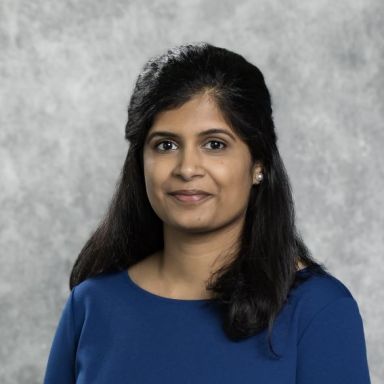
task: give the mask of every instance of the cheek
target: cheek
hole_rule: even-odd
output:
[[[158,217],[162,218],[164,214],[164,210],[160,188],[161,183],[159,174],[156,170],[156,167],[152,167],[148,166],[144,171],[145,187],[148,200],[150,205]]]
[[[161,175],[162,167],[158,166],[160,165],[154,161],[150,159],[146,159],[144,163],[144,176],[146,188],[148,195],[153,195],[155,192],[160,180],[161,180]]]
[[[216,181],[219,188],[219,196],[226,202],[230,204],[239,204],[243,205],[248,199],[252,182],[248,170],[243,163],[233,161],[231,164],[225,164],[221,167],[217,167],[214,172]]]
[[[238,161],[233,160],[229,162],[223,162],[213,168],[213,173],[218,183],[223,187],[237,189],[241,189],[249,185],[250,181],[250,177],[248,169],[245,165],[246,163],[243,159],[243,161],[240,160]]]
[[[164,193],[167,189],[166,187],[169,176],[170,169],[168,164],[163,161],[148,158],[144,163],[144,174],[145,186],[147,193],[148,198],[150,202],[153,207],[163,205],[164,199]]]

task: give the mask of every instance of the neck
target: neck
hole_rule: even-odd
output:
[[[194,233],[183,231],[164,225],[164,249],[156,255],[155,253],[156,267],[158,272],[159,280],[163,282],[164,289],[170,292],[185,292],[190,295],[192,293],[196,296],[208,297],[212,294],[206,290],[205,286],[212,274],[214,272],[230,260],[237,250],[238,243],[242,222],[239,221],[214,231],[201,233]]]

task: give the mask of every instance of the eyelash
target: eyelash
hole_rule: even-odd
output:
[[[167,142],[173,143],[172,141],[168,140],[164,140],[159,142],[158,142],[154,145],[154,149],[158,151],[159,152],[167,152],[170,150],[159,150],[158,147],[161,144]],[[206,143],[215,142],[221,143],[225,146],[222,148],[211,149],[211,151],[219,151],[225,149],[227,146],[228,145],[220,140],[211,140]]]

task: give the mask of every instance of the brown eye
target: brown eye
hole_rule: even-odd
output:
[[[171,145],[174,144],[176,144],[169,140],[164,140],[159,142],[154,145],[154,149],[155,149],[159,152],[166,152],[170,150],[171,150]],[[211,146],[210,150],[214,151],[221,150],[227,147],[227,145],[223,142],[219,140],[210,140],[207,144],[211,143],[215,143],[214,147],[212,148]],[[160,145],[164,144],[166,145],[162,147],[164,148],[162,149],[160,149]],[[222,147],[219,146],[222,145]]]
[[[167,144],[166,148],[167,147],[168,147],[167,149],[159,149],[159,146],[164,143],[165,143],[169,143],[174,144],[174,143],[168,140],[164,140],[160,142],[156,144],[155,144],[154,148],[160,152],[164,152],[168,150],[169,148],[169,146],[169,144]]]
[[[225,148],[226,146],[227,145],[223,142],[218,140],[211,140],[207,143],[216,143],[215,147],[214,145],[215,148],[210,148],[213,150],[220,150]],[[219,145],[222,144],[223,146],[222,148],[218,148],[218,143]]]

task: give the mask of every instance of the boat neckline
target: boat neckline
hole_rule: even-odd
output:
[[[202,299],[181,299],[162,296],[149,291],[145,289],[140,286],[133,280],[129,274],[127,269],[120,272],[125,281],[128,282],[131,287],[141,294],[143,294],[148,297],[160,301],[172,303],[197,304],[212,303],[218,300],[216,298]],[[298,273],[304,272],[310,268],[308,266],[296,271]]]

